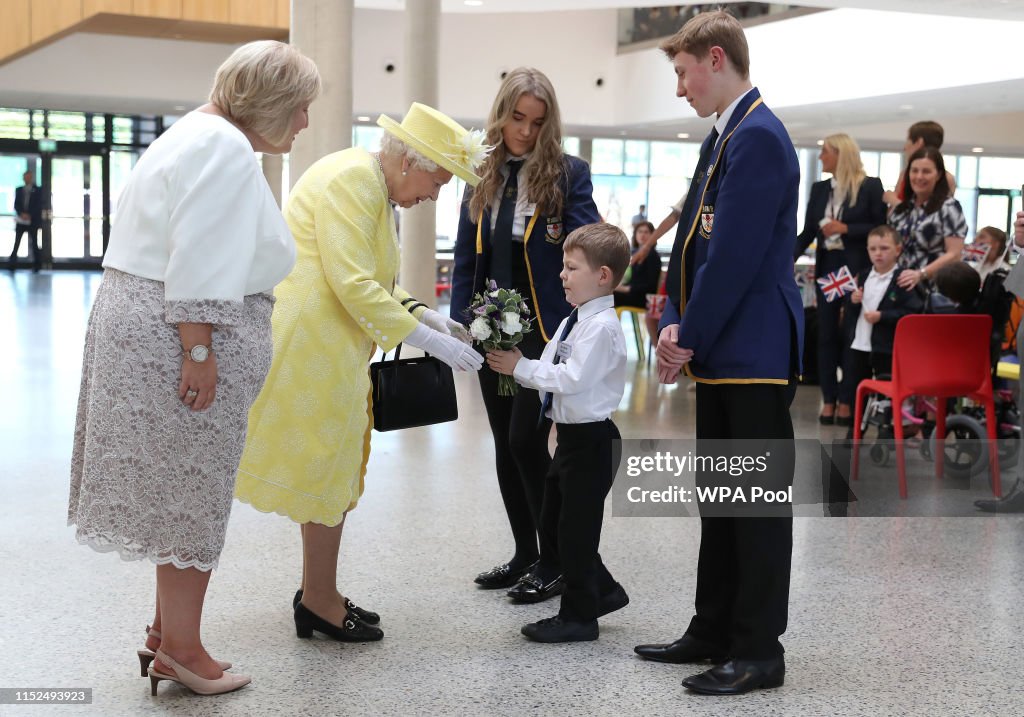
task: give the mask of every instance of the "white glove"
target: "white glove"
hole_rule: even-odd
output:
[[[423,324],[419,324],[405,340],[406,344],[419,348],[429,354],[435,356],[454,369],[460,371],[471,370],[475,371],[481,368],[483,361],[483,357],[469,346],[447,334],[435,330]]]
[[[453,336],[468,345],[472,345],[472,339],[464,326],[460,323],[448,317],[442,315],[436,311],[428,308],[420,316],[420,322],[434,330],[447,335]]]

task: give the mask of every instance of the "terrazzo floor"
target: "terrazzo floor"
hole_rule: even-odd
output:
[[[81,706],[0,705],[0,715],[779,715],[1024,715],[1024,516],[965,517],[797,518],[784,688],[731,698],[697,697],[679,685],[695,668],[643,662],[631,652],[636,643],[675,640],[683,631],[691,613],[700,522],[690,518],[607,518],[601,556],[632,597],[628,607],[602,620],[598,642],[562,645],[534,645],[518,634],[520,625],[555,613],[557,605],[513,606],[498,592],[474,589],[472,576],[509,557],[511,546],[493,472],[490,440],[474,376],[457,375],[461,418],[457,423],[374,436],[365,495],[349,519],[342,548],[341,588],[359,604],[382,613],[383,642],[358,645],[296,639],[289,607],[300,569],[299,530],[286,519],[236,503],[221,564],[210,585],[203,636],[214,655],[233,661],[254,683],[231,696],[199,697],[166,682],[153,699],[134,656],[152,611],[153,568],[80,547],[65,522],[69,461],[85,322],[100,275],[71,272],[13,275],[0,273],[0,391],[6,402],[0,425],[0,688],[91,687],[94,702]],[[694,399],[687,387],[659,387],[641,362],[631,361],[629,387],[615,419],[625,437],[692,437]],[[792,408],[798,437],[830,440],[840,429],[817,426],[817,389],[802,387]],[[912,451],[908,460],[913,486],[928,483],[931,467]],[[969,505],[973,492],[964,489],[946,498]]]

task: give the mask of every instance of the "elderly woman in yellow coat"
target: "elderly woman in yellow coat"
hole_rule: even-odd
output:
[[[395,283],[400,258],[392,204],[408,208],[424,200],[436,200],[440,188],[456,175],[474,186],[479,180],[474,171],[486,152],[480,132],[470,132],[432,108],[414,102],[401,125],[382,115],[378,122],[386,131],[379,154],[353,148],[328,155],[311,166],[294,186],[284,213],[298,248],[295,269],[275,290],[276,304],[273,319],[274,359],[266,382],[250,413],[247,441],[236,484],[236,497],[262,511],[278,513],[300,523],[303,543],[303,580],[293,602],[297,636],[309,638],[314,630],[340,641],[381,640],[378,614],[357,607],[339,592],[336,583],[338,555],[344,519],[361,496],[369,451],[371,422],[368,362],[376,347],[389,351],[401,342],[423,349],[458,370],[478,370],[482,362],[461,325],[418,303]]]

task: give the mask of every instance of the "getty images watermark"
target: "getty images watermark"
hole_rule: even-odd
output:
[[[776,517],[993,516],[976,510],[973,500],[992,497],[995,487],[988,456],[995,453],[985,441],[966,442],[957,437],[927,453],[918,442],[904,441],[908,498],[899,497],[896,463],[896,447],[892,441],[865,440],[860,444],[857,477],[853,477],[853,443],[841,439],[828,443],[810,439],[788,440],[777,439],[723,440],[628,439],[617,442],[617,470],[612,492],[612,512],[616,517]],[[1008,486],[1014,478],[1018,456],[1000,445],[1000,462]],[[935,459],[945,460],[944,478],[936,479]]]

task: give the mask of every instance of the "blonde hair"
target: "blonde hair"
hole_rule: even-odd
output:
[[[543,73],[533,68],[521,67],[509,72],[501,84],[490,111],[486,126],[486,143],[496,147],[488,156],[477,173],[483,178],[470,200],[470,214],[475,219],[485,209],[493,205],[494,200],[501,191],[505,181],[501,171],[509,156],[502,140],[502,128],[510,121],[520,96],[530,95],[545,103],[547,111],[533,150],[520,171],[527,181],[529,200],[537,205],[538,212],[542,211],[549,215],[560,215],[563,207],[562,181],[565,175],[564,158],[561,145],[562,131],[560,112],[553,86]]]
[[[381,153],[386,155],[400,158],[405,157],[409,162],[410,167],[428,172],[434,172],[439,169],[439,165],[426,157],[390,133],[385,132],[381,140]]]
[[[676,34],[662,42],[659,47],[671,61],[679,52],[684,52],[695,57],[698,61],[704,59],[712,47],[721,47],[732,65],[743,80],[749,78],[749,50],[742,26],[734,16],[723,10],[700,13],[685,23]]]
[[[837,164],[834,174],[837,187],[845,195],[850,206],[856,203],[858,192],[866,176],[862,163],[859,146],[855,140],[846,134],[839,133],[828,136],[824,140],[824,144],[835,150],[838,154]]]
[[[208,100],[244,129],[254,132],[270,144],[277,146],[287,142],[292,132],[292,118],[296,110],[312,102],[321,92],[321,80],[315,63],[290,45],[276,41],[266,40],[248,43],[236,49],[217,70]]]
[[[613,286],[617,286],[621,281],[629,265],[631,256],[629,241],[623,231],[617,226],[604,222],[585,225],[577,228],[568,235],[563,246],[563,252],[577,250],[582,253],[591,269],[596,270],[606,265],[611,271],[613,276]]]

